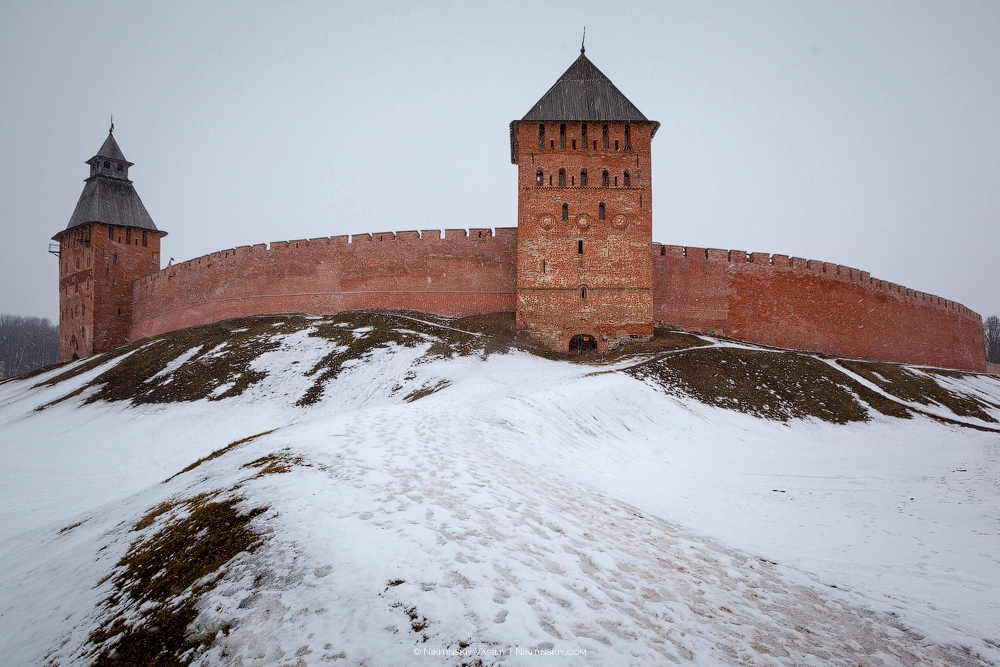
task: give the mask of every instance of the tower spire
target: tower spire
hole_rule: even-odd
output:
[[[585,54],[585,39],[586,29],[584,25],[583,32],[583,37],[581,43],[581,51],[580,49],[581,54]]]
[[[113,115],[111,115],[111,121],[110,125],[109,134],[112,134],[114,130]]]

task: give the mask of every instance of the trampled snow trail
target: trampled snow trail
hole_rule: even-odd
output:
[[[504,664],[530,664],[539,658],[524,651],[547,650],[564,653],[562,664],[660,664],[694,660],[700,664],[940,664],[981,664],[957,648],[934,645],[887,613],[877,613],[794,580],[787,572],[767,561],[735,551],[575,483],[514,462],[498,453],[484,433],[455,431],[446,415],[428,406],[419,411],[386,409],[347,424],[323,424],[323,428],[270,436],[310,445],[293,449],[315,466],[289,473],[299,478],[254,496],[271,500],[280,513],[274,521],[283,542],[269,566],[283,572],[299,569],[307,574],[296,585],[262,591],[255,604],[282,608],[282,622],[254,615],[216,649],[221,656],[231,641],[237,648],[270,636],[270,659],[288,659],[291,649],[345,656],[353,664],[420,664],[445,651],[484,651],[505,656]],[[415,633],[404,611],[412,609],[427,626]],[[338,544],[351,544],[347,559]],[[341,433],[321,433],[332,425]]]
[[[1000,583],[999,436],[936,424],[923,417],[839,426],[810,421],[771,423],[671,396],[623,373],[592,374],[586,366],[542,360],[525,354],[427,359],[425,346],[378,349],[330,381],[320,404],[302,410],[293,404],[311,382],[289,361],[321,357],[328,348],[294,333],[289,344],[258,359],[272,373],[262,386],[227,401],[133,407],[63,404],[51,409],[59,429],[29,411],[77,386],[12,395],[0,416],[21,438],[36,434],[35,456],[65,450],[65,433],[114,431],[101,464],[80,472],[94,480],[74,507],[58,492],[31,530],[0,540],[0,631],[14,664],[88,664],[87,635],[107,617],[100,606],[111,584],[99,584],[138,535],[130,529],[143,514],[162,502],[215,491],[269,511],[253,520],[266,539],[258,551],[232,560],[221,583],[200,601],[197,627],[217,640],[194,665],[437,664],[545,664],[948,665],[1000,663]],[[61,464],[32,459],[22,481],[0,500],[36,494],[32,507],[46,504],[45,467]],[[228,442],[272,428],[277,429],[163,483],[163,479]],[[287,472],[264,473],[249,464],[267,455],[289,462]],[[96,486],[101,478],[129,480],[120,490]],[[138,457],[134,438],[141,434],[150,458]],[[992,397],[992,384],[976,381],[977,391]],[[402,400],[422,388],[432,392],[412,402]]]

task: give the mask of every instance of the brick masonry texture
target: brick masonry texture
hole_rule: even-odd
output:
[[[109,350],[129,342],[133,319],[133,281],[136,276],[142,276],[158,270],[160,262],[160,233],[142,230],[91,223],[68,231],[60,238],[60,341],[61,357],[64,361]]]
[[[408,309],[453,316],[515,310],[515,274],[516,228],[447,231],[406,231],[312,239],[247,246],[203,256],[136,280],[133,286],[134,318],[131,340],[181,328],[241,316],[270,313],[332,314],[347,310],[370,309]]]
[[[579,304],[600,312],[599,318],[614,323],[610,331],[652,328],[652,322],[628,320],[648,308],[656,321],[696,331],[711,331],[754,343],[858,358],[990,372],[1000,372],[1000,365],[985,363],[980,316],[959,304],[870,277],[869,273],[838,265],[778,255],[651,244],[646,246],[652,269],[652,290],[604,289],[596,276],[584,302],[575,286],[534,298],[532,291],[515,292],[518,229],[504,228],[495,230],[457,230],[391,233],[282,242],[227,250],[182,263],[134,281],[130,341],[179,328],[240,316],[289,312],[323,314],[366,308],[399,308],[457,316],[519,309],[519,321],[566,321],[566,329],[541,340],[568,346],[568,334],[578,329],[568,313],[589,314]]]
[[[517,326],[539,342],[555,349],[566,350],[573,336],[587,333],[597,338],[598,351],[602,352],[619,340],[653,335],[652,265],[650,255],[652,213],[650,158],[651,124],[633,123],[629,125],[630,143],[625,142],[625,123],[589,123],[585,144],[582,123],[521,123],[518,128],[518,199]],[[608,128],[606,149],[603,137],[604,125]],[[545,140],[540,142],[540,128],[544,128]]]
[[[858,358],[980,371],[986,371],[981,316],[957,303],[873,278],[866,272],[834,264],[785,256],[654,244],[654,309],[656,320],[691,330],[711,331],[759,344]]]

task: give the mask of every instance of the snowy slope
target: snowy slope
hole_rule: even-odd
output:
[[[148,626],[161,633],[165,610],[191,605],[184,658],[206,665],[597,664],[1000,664],[1000,432],[956,425],[961,422],[987,429],[1000,414],[1000,381],[984,376],[946,376],[910,370],[984,406],[978,417],[959,414],[943,405],[898,399],[916,411],[905,420],[868,409],[869,420],[839,425],[808,417],[777,422],[711,405],[665,387],[629,367],[656,357],[622,358],[605,367],[543,358],[519,350],[483,355],[478,335],[462,353],[441,352],[445,324],[393,319],[394,334],[377,345],[359,345],[382,330],[344,318],[279,324],[240,373],[201,382],[199,400],[87,400],[105,390],[92,380],[149,352],[140,349],[48,386],[65,368],[0,386],[0,635],[6,664],[128,664],[114,643]],[[158,598],[128,597],[173,575],[140,570],[140,557],[170,543],[180,553],[210,536],[247,536],[216,570],[198,570]],[[189,374],[224,358],[232,344],[213,342],[205,354],[186,346],[173,362],[135,382],[142,392],[162,397]],[[225,532],[196,523],[236,507]],[[315,401],[302,401],[326,368],[333,368]],[[845,374],[885,397],[883,386],[844,368]],[[198,459],[247,438],[187,471]],[[225,397],[244,378],[243,393]]]

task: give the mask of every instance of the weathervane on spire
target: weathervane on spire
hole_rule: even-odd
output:
[[[111,115],[111,123],[109,131],[109,135],[111,133],[113,133],[114,127],[113,119],[113,115]]]
[[[581,54],[585,54],[585,38],[586,30],[584,25],[583,34],[583,38],[581,42],[581,51],[580,49]]]

